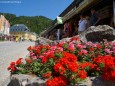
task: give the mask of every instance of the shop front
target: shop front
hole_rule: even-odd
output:
[[[63,18],[63,24],[58,24],[56,20],[55,20],[51,26],[52,27],[48,29],[45,34],[49,34],[49,36],[52,35],[51,32],[56,33],[57,29],[61,29],[61,34],[62,38],[69,37],[73,36],[78,34],[78,23],[80,19],[80,14],[84,14],[90,21],[91,15],[91,9],[95,9],[96,11],[99,15],[100,19],[98,23],[96,24],[99,25],[108,25],[114,28],[115,24],[114,21],[115,23],[115,1],[113,0],[74,0],[72,4],[65,9],[59,16]],[[66,31],[65,32],[64,28],[68,28],[66,27],[70,28]]]

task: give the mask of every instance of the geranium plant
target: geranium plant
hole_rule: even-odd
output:
[[[22,58],[19,59],[15,62],[11,62],[10,66],[8,68],[13,74],[17,73],[30,74],[34,74],[43,79],[47,79],[46,84],[46,86],[67,86],[68,84],[73,85],[80,82],[84,80],[89,76],[103,76],[101,77],[105,80],[108,80],[115,81],[115,43],[113,42],[106,42],[108,41],[97,43],[88,42],[86,43],[80,42],[80,40],[78,37],[74,37],[67,41],[62,41],[57,44],[53,45],[46,45],[30,46],[28,49],[30,53],[30,56],[24,60],[26,62],[22,61]]]

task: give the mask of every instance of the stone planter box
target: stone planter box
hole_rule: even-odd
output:
[[[38,77],[31,75],[17,74],[11,76],[11,80],[8,86],[45,86],[45,80],[43,80]]]
[[[18,74],[20,75],[16,74],[11,76],[11,80],[8,86],[45,86],[45,82],[47,81],[41,79],[38,77],[30,75]],[[100,77],[87,77],[87,79],[82,82],[75,85],[76,86],[115,86],[115,83],[114,83],[110,81],[105,81]]]

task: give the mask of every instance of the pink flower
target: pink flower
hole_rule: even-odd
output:
[[[41,59],[45,57],[41,55],[41,56],[38,57],[41,58]]]
[[[81,50],[82,54],[87,54],[87,50],[83,50],[85,49]]]
[[[92,44],[92,47],[97,47],[97,44]]]
[[[80,44],[78,44],[77,47],[82,49],[83,47],[84,49],[84,45]]]
[[[36,59],[37,59],[37,56],[34,56],[31,58]]]
[[[114,52],[112,51],[111,50],[109,54],[112,54]]]
[[[57,47],[58,46],[53,46],[49,49],[52,50],[54,51]]]
[[[76,50],[75,49],[75,47],[73,43],[69,43],[68,49],[72,51]]]
[[[107,49],[103,50],[107,53],[110,53],[110,49],[105,48]]]
[[[30,57],[31,57],[35,54],[33,52],[30,52]]]
[[[60,51],[63,51],[63,48],[61,47],[56,48]]]
[[[115,47],[113,47],[113,50],[115,50]]]
[[[115,47],[113,47],[113,52],[115,55]]]
[[[92,42],[87,42],[86,45],[92,45]]]
[[[61,41],[62,42],[58,43],[62,45],[66,43],[65,41]]]
[[[115,42],[110,42],[109,44],[113,47],[115,47]]]
[[[115,47],[115,43],[114,41],[112,46]]]
[[[43,55],[47,55],[51,53],[54,53],[54,51],[50,50],[48,52],[44,52]]]
[[[106,53],[111,54],[115,51],[111,51],[111,50],[106,48],[105,51]]]

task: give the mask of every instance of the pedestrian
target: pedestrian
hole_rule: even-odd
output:
[[[90,26],[95,26],[99,23],[100,19],[100,17],[98,13],[97,13],[95,9],[91,9],[91,13],[90,22]]]
[[[110,26],[114,28],[115,28],[114,25],[114,17],[112,16],[110,20]]]
[[[84,15],[82,14],[81,13],[80,18],[78,25],[78,34],[80,34],[87,29],[87,20],[86,20]]]
[[[90,25],[90,18],[87,14],[85,17],[85,18],[87,21],[87,29]]]
[[[67,21],[64,25],[63,34],[64,32],[64,37],[69,37],[69,23]]]
[[[56,35],[58,41],[59,39],[60,41],[60,36],[61,34],[60,29],[57,29]]]
[[[78,34],[78,21],[75,20],[74,23],[74,28],[72,36],[73,35],[74,36]]]

